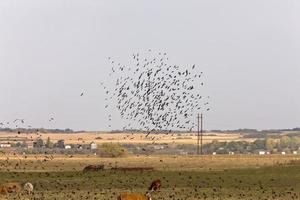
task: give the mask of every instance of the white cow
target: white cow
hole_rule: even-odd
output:
[[[28,182],[24,184],[23,188],[26,193],[29,194],[29,195],[33,193],[33,188],[34,190],[33,184],[29,182]]]

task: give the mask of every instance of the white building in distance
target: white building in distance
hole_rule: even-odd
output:
[[[2,143],[1,145],[0,143],[0,148],[10,148],[11,146],[11,144],[7,143]]]
[[[90,143],[90,146],[91,150],[96,150],[97,148],[97,144],[95,142],[91,142],[93,143]]]

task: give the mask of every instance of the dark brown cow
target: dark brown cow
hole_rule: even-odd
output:
[[[83,172],[95,171],[99,171],[104,169],[104,165],[90,165],[86,166],[83,170]]]
[[[161,181],[158,179],[154,181],[153,181],[150,186],[149,189],[149,191],[155,191],[159,189],[160,189],[161,185]]]

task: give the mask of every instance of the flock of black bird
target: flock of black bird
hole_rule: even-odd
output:
[[[143,130],[148,132],[165,131],[168,133],[174,130],[192,130],[196,125],[195,114],[202,113],[210,110],[209,105],[209,96],[204,96],[200,93],[203,93],[202,89],[204,84],[202,78],[203,72],[197,73],[198,70],[196,65],[185,67],[170,64],[166,53],[153,54],[149,48],[145,57],[138,53],[132,55],[132,63],[128,65],[122,65],[116,62],[110,57],[108,59],[111,66],[111,70],[109,74],[109,79],[113,83],[101,83],[105,91],[106,96],[105,100],[107,101],[105,107],[109,113],[108,118],[110,123],[107,127],[112,128],[112,108],[116,108],[119,112],[121,117],[124,121],[123,130]],[[0,128],[8,127],[17,128],[21,125],[24,129],[25,123],[25,119],[16,119],[12,122],[0,122]],[[55,120],[52,116],[48,121],[51,122]],[[81,98],[85,93],[84,91],[79,94]],[[27,125],[27,128],[31,128],[31,125]]]
[[[114,82],[109,84],[114,86],[109,89],[108,85],[101,83],[105,90],[107,103],[104,108],[110,109],[110,106],[116,107],[125,123],[123,130],[130,130],[141,129],[149,133],[155,131],[187,130],[191,130],[196,126],[194,118],[197,113],[209,111],[209,96],[205,96],[201,95],[203,83],[202,78],[203,72],[197,73],[199,70],[195,64],[190,67],[185,67],[169,64],[169,60],[166,53],[160,53],[153,55],[151,50],[147,51],[150,56],[142,56],[138,53],[132,55],[132,64],[128,65],[124,65],[116,62],[110,57],[108,59],[111,65],[110,80]],[[112,122],[112,115],[109,111],[109,121]]]

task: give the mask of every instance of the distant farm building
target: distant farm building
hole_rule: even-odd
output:
[[[265,155],[267,153],[264,151],[259,151],[258,154],[261,155]]]
[[[188,155],[188,152],[187,152],[183,150],[179,150],[179,154],[182,155]]]
[[[9,143],[1,143],[0,146],[0,148],[10,148],[11,146],[11,144]]]
[[[95,142],[91,142],[93,143],[90,143],[90,146],[91,150],[96,150],[97,148],[97,144]]]
[[[65,149],[71,149],[71,146],[69,145],[65,145]]]
[[[154,150],[161,150],[165,148],[163,145],[156,145],[152,148],[154,148]]]

